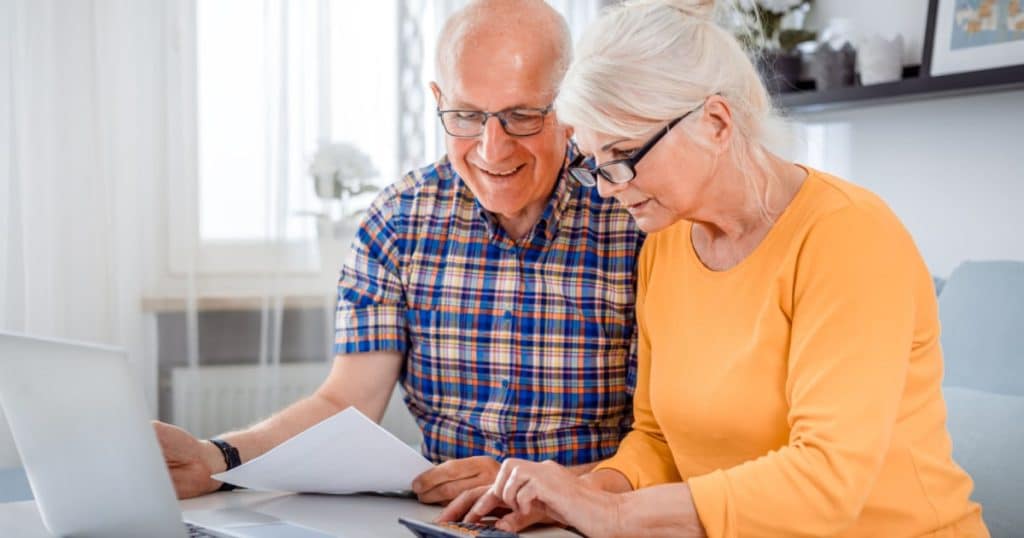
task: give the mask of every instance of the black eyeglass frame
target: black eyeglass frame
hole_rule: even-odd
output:
[[[702,108],[704,102],[679,117],[672,120],[664,127],[657,132],[632,155],[626,158],[613,160],[592,168],[582,166],[587,156],[579,152],[575,159],[569,164],[568,169],[570,176],[584,186],[591,187],[596,186],[598,174],[610,183],[617,184],[623,184],[631,182],[636,176],[636,166],[639,162],[674,126],[693,113]],[[629,170],[629,176],[624,178],[617,178],[607,170],[623,166]]]
[[[443,128],[448,135],[459,138],[475,138],[483,135],[486,128],[487,121],[492,117],[496,118],[501,125],[503,130],[508,136],[517,137],[524,137],[533,136],[543,131],[545,124],[546,117],[553,109],[553,103],[542,108],[528,107],[518,107],[505,109],[495,112],[467,109],[443,109],[437,108],[437,115],[441,123]],[[457,112],[482,114],[483,116],[480,122],[480,132],[473,135],[465,135],[452,133],[445,121],[444,116],[445,113],[459,113]],[[513,133],[509,131],[507,115],[511,113],[525,111],[539,113],[541,121],[537,130],[527,133]]]

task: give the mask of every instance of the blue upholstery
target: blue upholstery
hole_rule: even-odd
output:
[[[984,518],[993,536],[1020,536],[1024,529],[1024,396],[1024,262],[967,262],[956,268],[941,290],[939,305],[945,366],[944,392],[948,410],[948,426],[953,442],[954,459],[969,472],[976,483],[972,498],[982,505]]]
[[[1021,463],[1021,451],[1024,447],[1024,429],[1020,425],[1024,412],[1024,397],[990,393],[966,388],[946,386],[944,392],[949,412],[947,424],[954,442],[953,453],[955,461],[968,471],[975,483],[974,500],[982,504],[984,518],[992,536],[1020,536],[1024,529],[1024,493],[1024,467]]]
[[[944,286],[939,301],[943,349],[946,365],[944,384],[1012,395],[1024,395],[1024,262],[966,262],[955,269]]]

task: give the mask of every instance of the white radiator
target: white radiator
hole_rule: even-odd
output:
[[[202,439],[253,424],[299,399],[312,394],[325,380],[330,370],[331,363],[304,363],[279,365],[280,379],[276,389],[273,380],[273,368],[243,365],[219,366],[204,366],[194,370],[189,368],[173,368],[172,373],[172,422]],[[401,390],[396,386],[380,424],[403,441],[413,446],[419,446],[421,439],[420,430],[402,400]]]
[[[326,379],[331,363],[282,364],[276,368],[254,365],[204,366],[196,369],[175,367],[172,371],[172,422],[201,439],[253,424],[299,399],[311,395]],[[275,371],[279,372],[279,381],[274,383]]]

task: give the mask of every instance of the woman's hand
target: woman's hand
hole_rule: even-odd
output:
[[[493,524],[500,529],[508,531],[515,532],[537,524],[557,524],[554,520],[547,517],[543,511],[536,511],[528,516],[517,512],[510,512],[505,506],[494,511],[488,515],[499,517]],[[448,504],[438,517],[438,521],[461,521],[480,498],[490,490],[491,485],[484,485],[465,491]]]
[[[541,521],[551,521],[575,527],[589,536],[617,534],[622,525],[617,511],[620,496],[590,487],[571,471],[552,461],[539,463],[509,458],[503,463],[492,486],[468,491],[451,503],[441,516],[442,521],[454,519],[463,511],[465,521],[476,522],[498,510],[507,509],[512,511],[498,520],[494,525],[504,530],[516,531]]]

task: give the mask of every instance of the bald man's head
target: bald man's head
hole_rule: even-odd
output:
[[[571,36],[566,22],[563,17],[543,0],[475,0],[455,13],[447,20],[439,36],[436,53],[436,71],[437,81],[443,92],[449,88],[457,70],[453,70],[468,49],[479,51],[481,47],[498,50],[493,44],[500,41],[503,49],[516,48],[543,56],[539,59],[550,72],[548,91],[553,93],[561,81],[571,61],[572,53]]]

